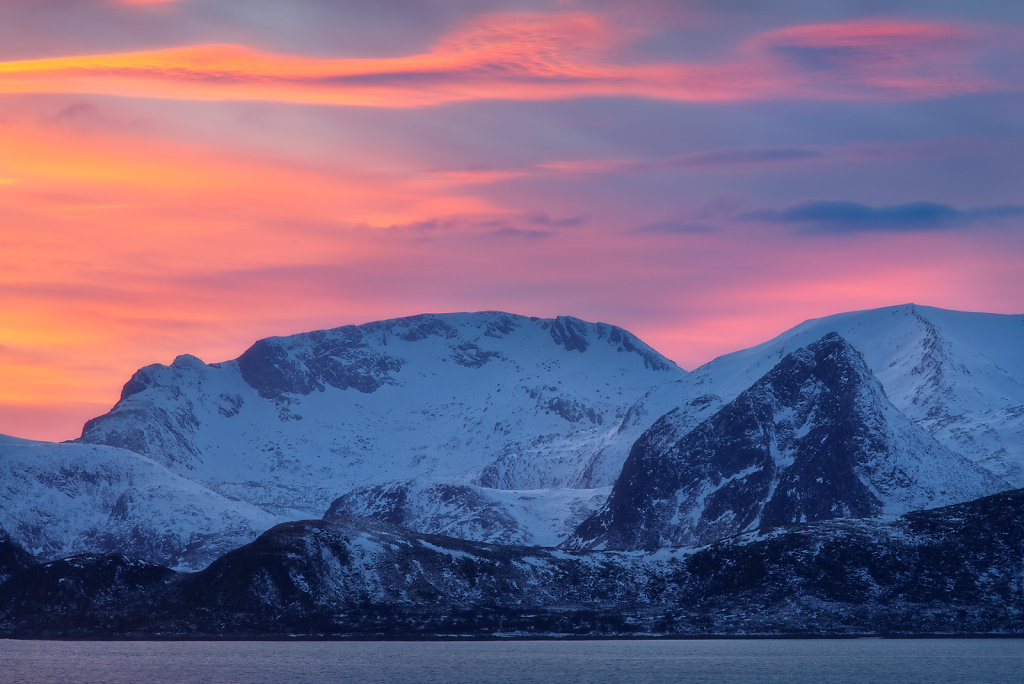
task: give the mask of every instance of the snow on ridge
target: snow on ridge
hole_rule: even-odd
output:
[[[894,405],[946,447],[965,456],[1016,486],[1024,485],[1024,356],[1024,315],[991,314],[954,311],[911,304],[843,313],[803,322],[764,343],[717,358],[691,372],[689,394],[714,393],[726,402],[741,392],[786,355],[829,332],[836,332],[858,350]]]
[[[350,516],[367,517],[402,526],[422,533],[449,536],[474,541],[532,546],[553,547],[565,539],[580,522],[599,508],[610,492],[610,487],[591,489],[556,488],[533,490],[504,490],[468,485],[454,485],[449,483],[411,480],[361,487],[350,491],[333,502],[324,517]]]
[[[679,430],[676,420],[660,420],[637,441],[605,506],[580,526],[566,544],[573,548],[605,547],[632,549],[704,543],[747,530],[815,519],[901,513],[969,500],[1008,489],[1009,485],[977,465],[943,447],[890,403],[878,379],[869,371],[860,352],[833,331],[813,343],[790,352],[736,398],[691,430]]]
[[[193,357],[181,356],[170,366],[146,366],[128,382],[122,400],[111,412],[87,423],[82,441],[115,445],[136,451],[227,496],[245,500],[276,513],[299,507],[307,517],[320,517],[332,501],[353,489],[414,478],[491,490],[587,489],[611,485],[633,441],[649,422],[675,404],[676,385],[687,373],[622,328],[568,317],[541,319],[496,312],[421,315],[261,340],[235,360],[206,365]],[[549,540],[550,531],[539,528],[528,537]]]
[[[542,342],[547,335],[549,344],[571,351],[586,352],[592,344],[601,342],[618,352],[636,352],[652,369],[681,371],[675,363],[660,354],[633,334],[620,327],[605,323],[592,323],[570,316],[558,316],[554,318],[541,318],[496,311],[429,313],[298,333],[286,336],[271,336],[258,341],[298,351],[323,341],[339,341],[379,349],[406,342],[470,338],[500,346],[496,341],[514,337],[520,342],[526,341],[525,336],[533,336],[532,342]],[[542,330],[545,334],[535,335]]]

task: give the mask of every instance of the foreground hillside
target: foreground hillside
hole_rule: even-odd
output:
[[[0,537],[0,562],[9,557],[8,579],[0,585],[0,635],[24,637],[237,637],[241,636],[428,637],[448,636],[663,635],[1024,634],[1024,490],[1015,490],[968,503],[891,518],[846,519],[791,526],[763,534],[747,534],[700,548],[639,552],[573,552],[492,545],[421,534],[379,522],[348,518],[295,522],[277,526],[252,543],[224,556],[200,573],[182,574],[119,556],[82,556],[41,564],[28,564],[12,542]]]

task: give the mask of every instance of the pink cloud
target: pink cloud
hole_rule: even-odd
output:
[[[489,15],[474,19],[446,35],[426,53],[384,59],[330,59],[269,53],[237,45],[200,45],[148,51],[0,62],[0,93],[53,92],[98,93],[172,99],[281,101],[294,103],[391,107],[416,107],[483,99],[543,100],[599,96],[621,96],[697,102],[719,102],[800,97],[807,98],[877,97],[920,98],[1010,88],[982,75],[975,69],[974,35],[943,24],[919,22],[863,22],[791,27],[748,38],[733,60],[707,64],[673,62],[634,64],[615,60],[636,32],[619,29],[601,15],[572,12],[541,15]]]
[[[121,385],[136,367],[190,351],[211,362],[236,356],[257,337],[430,311],[504,309],[531,315],[570,314],[624,325],[687,367],[767,337],[810,316],[913,300],[956,308],[1019,312],[1021,281],[1019,231],[939,235],[927,241],[901,235],[846,236],[839,249],[824,235],[812,243],[733,219],[736,214],[835,192],[842,198],[893,206],[917,199],[900,180],[899,159],[942,160],[913,167],[948,174],[962,156],[1005,180],[990,192],[1002,195],[1019,167],[1012,143],[979,129],[955,140],[838,139],[783,130],[769,141],[748,129],[735,136],[736,118],[722,116],[723,137],[666,147],[661,159],[645,157],[634,136],[607,135],[589,118],[573,129],[525,107],[485,107],[423,113],[167,103],[163,100],[242,100],[401,108],[486,100],[552,100],[601,95],[693,102],[860,98],[870,100],[910,99],[1013,87],[980,73],[979,45],[1002,51],[1009,42],[988,26],[967,30],[939,23],[876,21],[792,27],[748,36],[703,62],[640,59],[630,50],[656,25],[579,11],[554,14],[487,15],[470,19],[415,54],[379,59],[330,59],[274,53],[240,45],[187,45],[161,50],[0,62],[0,93],[44,93],[5,97],[0,132],[0,432],[63,439],[115,400]],[[701,215],[698,207],[724,192],[758,204],[726,203]],[[615,125],[642,129],[647,121],[629,114]],[[571,118],[592,105],[549,108]],[[69,98],[51,93],[95,93],[118,98]],[[529,121],[496,144],[507,123]],[[590,113],[611,118],[622,108]]]

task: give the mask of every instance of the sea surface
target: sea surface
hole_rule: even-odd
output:
[[[0,682],[29,682],[457,682],[711,682],[719,684],[738,682],[850,682],[942,683],[947,682],[1024,682],[1024,639],[851,639],[847,640],[741,640],[402,642],[93,642],[0,640]]]

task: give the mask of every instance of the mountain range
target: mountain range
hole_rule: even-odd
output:
[[[258,341],[235,360],[207,364],[188,354],[135,372],[111,411],[87,422],[78,441],[57,444],[0,437],[0,632],[49,634],[54,613],[77,605],[67,633],[213,633],[217,620],[227,634],[275,632],[257,615],[288,615],[289,630],[322,634],[473,633],[608,633],[698,633],[711,622],[729,633],[815,631],[807,613],[821,591],[829,595],[819,607],[840,632],[883,632],[909,611],[884,604],[900,572],[988,587],[983,572],[1009,584],[965,605],[1021,599],[1021,542],[1003,527],[1018,516],[1024,466],[1024,316],[978,314],[904,305],[810,320],[761,345],[718,358],[688,373],[621,328],[567,317],[541,319],[496,312],[424,315]],[[810,580],[815,562],[848,564],[839,574],[860,588],[861,619],[841,620],[843,582],[832,570],[826,589]],[[993,558],[993,569],[965,570],[926,560],[943,544]],[[977,630],[1021,630],[1020,610],[1005,608],[971,618]],[[937,600],[930,630],[946,632],[961,601],[948,592]],[[721,620],[745,601],[762,606],[738,621]],[[743,589],[710,594],[708,576]],[[83,595],[102,588],[112,603],[99,606]],[[957,524],[985,528],[974,544]],[[921,532],[921,519],[935,522],[943,533]],[[785,603],[787,621],[770,618]]]

